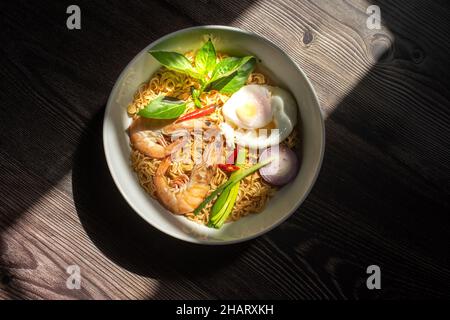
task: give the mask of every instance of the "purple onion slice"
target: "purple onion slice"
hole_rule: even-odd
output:
[[[282,144],[277,146],[273,146],[266,149],[260,154],[259,161],[261,162],[271,157],[274,157],[274,160],[268,165],[258,170],[264,180],[269,183],[275,186],[281,186],[286,184],[292,181],[296,176],[299,170],[299,161],[297,156],[292,150]]]

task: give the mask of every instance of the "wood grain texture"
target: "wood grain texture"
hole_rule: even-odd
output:
[[[382,30],[369,30],[366,25],[368,2],[362,0],[328,1],[211,0],[194,2],[178,0],[125,2],[115,1],[77,1],[82,10],[82,30],[68,31],[65,24],[68,1],[38,3],[23,1],[0,4],[0,78],[0,164],[0,299],[218,299],[233,298],[341,299],[450,298],[450,293],[450,144],[449,14],[450,8],[445,1],[370,1],[380,6],[382,14]],[[226,247],[202,247],[171,239],[142,221],[127,205],[114,185],[106,166],[101,137],[102,119],[107,97],[120,71],[146,45],[165,34],[186,27],[203,24],[222,24],[236,26],[262,35],[281,47],[304,70],[316,89],[326,121],[327,148],[321,173],[313,191],[298,211],[278,228],[253,241]],[[370,291],[366,288],[366,267],[372,264],[380,265],[382,272],[382,290]],[[66,288],[67,265],[79,265],[83,276],[81,291]]]

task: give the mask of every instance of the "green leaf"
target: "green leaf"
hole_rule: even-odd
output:
[[[253,58],[252,56],[247,56],[242,58],[230,57],[224,59],[217,64],[212,74],[211,80],[209,82],[211,83],[221,78],[226,77],[237,71],[239,68]]]
[[[199,73],[204,75],[211,71],[213,71],[216,64],[216,52],[213,44],[211,40],[210,39],[201,47],[203,48],[199,49],[195,57],[195,61],[196,71]]]
[[[138,112],[138,116],[139,115],[146,118],[161,119],[173,119],[177,118],[185,112],[187,102],[176,100],[165,99],[164,96],[160,96],[153,100],[143,109]]]
[[[248,78],[253,71],[257,60],[253,58],[243,65],[235,72],[228,76],[215,81],[210,85],[210,90],[217,90],[225,94],[231,94],[239,90],[243,86],[245,85]]]
[[[149,51],[150,54],[163,65],[168,68],[168,69],[187,74],[195,78],[202,78],[203,76],[197,73],[189,60],[182,54],[176,52],[160,51]]]

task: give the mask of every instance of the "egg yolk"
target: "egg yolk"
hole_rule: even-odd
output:
[[[249,103],[237,108],[236,113],[236,114],[238,117],[242,122],[247,123],[252,120],[252,118],[256,116],[257,112],[257,109],[255,105],[250,103]]]

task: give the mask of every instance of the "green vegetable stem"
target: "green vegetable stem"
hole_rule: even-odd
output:
[[[228,179],[225,183],[220,186],[214,191],[194,210],[194,215],[198,215],[203,208],[218,195],[227,187],[235,184],[256,171],[272,162],[274,158],[270,158],[262,162],[258,163],[249,168],[245,169],[241,169],[235,172],[235,174]]]
[[[221,228],[228,218],[234,206],[235,202],[237,198],[240,185],[240,181],[235,184],[224,189],[214,204],[211,210],[209,223],[208,226],[213,227],[218,229]],[[244,165],[246,157],[246,152],[245,148],[240,148],[237,156],[236,163],[237,166]],[[235,171],[230,177],[231,178],[236,176],[239,171]]]

